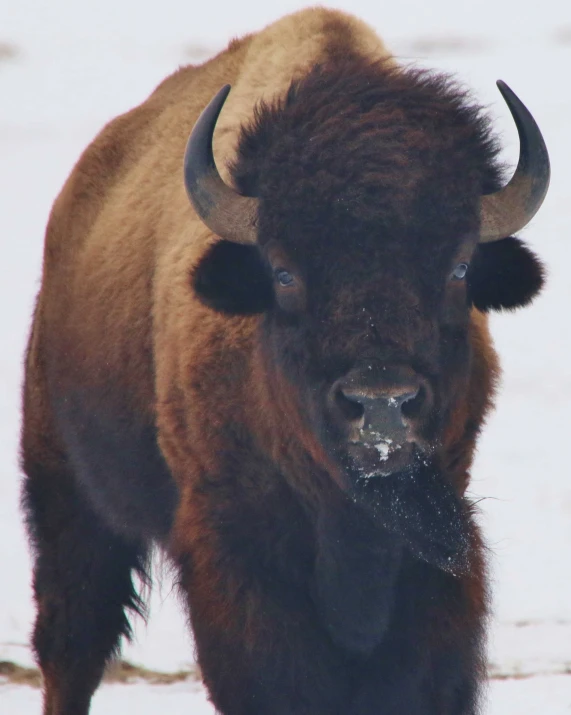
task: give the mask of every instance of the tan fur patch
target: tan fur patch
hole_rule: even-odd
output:
[[[242,65],[216,127],[214,145],[215,158],[225,181],[231,180],[226,167],[229,158],[235,155],[240,125],[251,120],[255,105],[261,101],[271,101],[285,94],[292,80],[303,76],[311,67],[327,58],[329,44],[334,40],[341,27],[350,38],[352,48],[373,60],[387,57],[389,53],[382,41],[365,23],[347,14],[322,8],[312,8],[284,17],[253,37]]]

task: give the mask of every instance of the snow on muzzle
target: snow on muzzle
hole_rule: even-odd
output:
[[[338,413],[344,420],[348,437],[347,451],[354,466],[363,477],[384,476],[402,468],[411,462],[415,449],[414,445],[418,443],[417,430],[431,391],[421,377],[409,368],[380,366],[365,364],[353,370],[334,386],[335,403]]]

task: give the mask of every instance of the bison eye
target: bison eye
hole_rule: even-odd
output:
[[[468,269],[468,264],[464,263],[461,263],[457,265],[452,273],[452,278],[455,280],[460,280],[464,279],[467,273]]]
[[[284,287],[288,287],[293,285],[295,281],[294,277],[291,273],[284,269],[277,269],[274,274],[276,278],[280,285]]]

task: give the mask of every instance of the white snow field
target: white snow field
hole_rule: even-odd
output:
[[[473,473],[472,496],[482,499],[480,506],[493,574],[493,616],[490,644],[491,678],[485,715],[571,714],[571,471],[568,466],[571,443],[571,151],[571,3],[566,0],[482,0],[470,4],[456,0],[347,0],[328,4],[353,12],[372,24],[402,60],[453,72],[489,107],[505,143],[505,162],[513,165],[517,158],[517,135],[507,109],[495,87],[497,77],[506,80],[533,112],[543,131],[552,157],[552,187],[542,210],[522,235],[548,264],[548,288],[530,309],[493,318],[493,331],[505,372],[496,412],[485,429]],[[30,562],[18,504],[20,476],[17,461],[22,356],[39,276],[44,230],[51,204],[80,152],[106,121],[143,100],[163,77],[185,62],[198,62],[223,47],[232,36],[257,29],[304,4],[296,0],[214,0],[208,3],[191,0],[101,0],[87,4],[62,0],[0,0],[0,336],[0,660],[33,665],[28,644],[33,615],[30,587]],[[149,627],[136,623],[137,642],[123,649],[126,660],[169,673],[193,666],[192,645],[167,572],[158,565],[159,581],[152,595]],[[191,680],[171,685],[105,684],[94,698],[93,715],[131,712],[214,713],[200,685]],[[0,714],[40,713],[40,690],[0,680]]]

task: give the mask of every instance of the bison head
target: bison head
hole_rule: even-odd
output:
[[[541,133],[528,110],[502,82],[498,84],[518,127],[521,157],[512,180],[504,186],[496,159],[498,147],[479,108],[446,78],[357,61],[339,66],[319,67],[292,85],[285,100],[258,107],[254,122],[243,130],[233,174],[239,193],[229,188],[217,173],[211,147],[213,129],[229,89],[224,87],[205,110],[191,134],[185,161],[186,188],[200,218],[220,237],[194,271],[193,286],[200,298],[215,310],[233,314],[265,313],[260,325],[261,375],[285,436],[291,426],[311,460],[387,528],[401,535],[416,554],[442,567],[461,567],[467,541],[462,479],[493,388],[493,352],[479,326],[478,311],[524,306],[543,284],[541,263],[513,234],[530,221],[546,195],[550,166]]]

